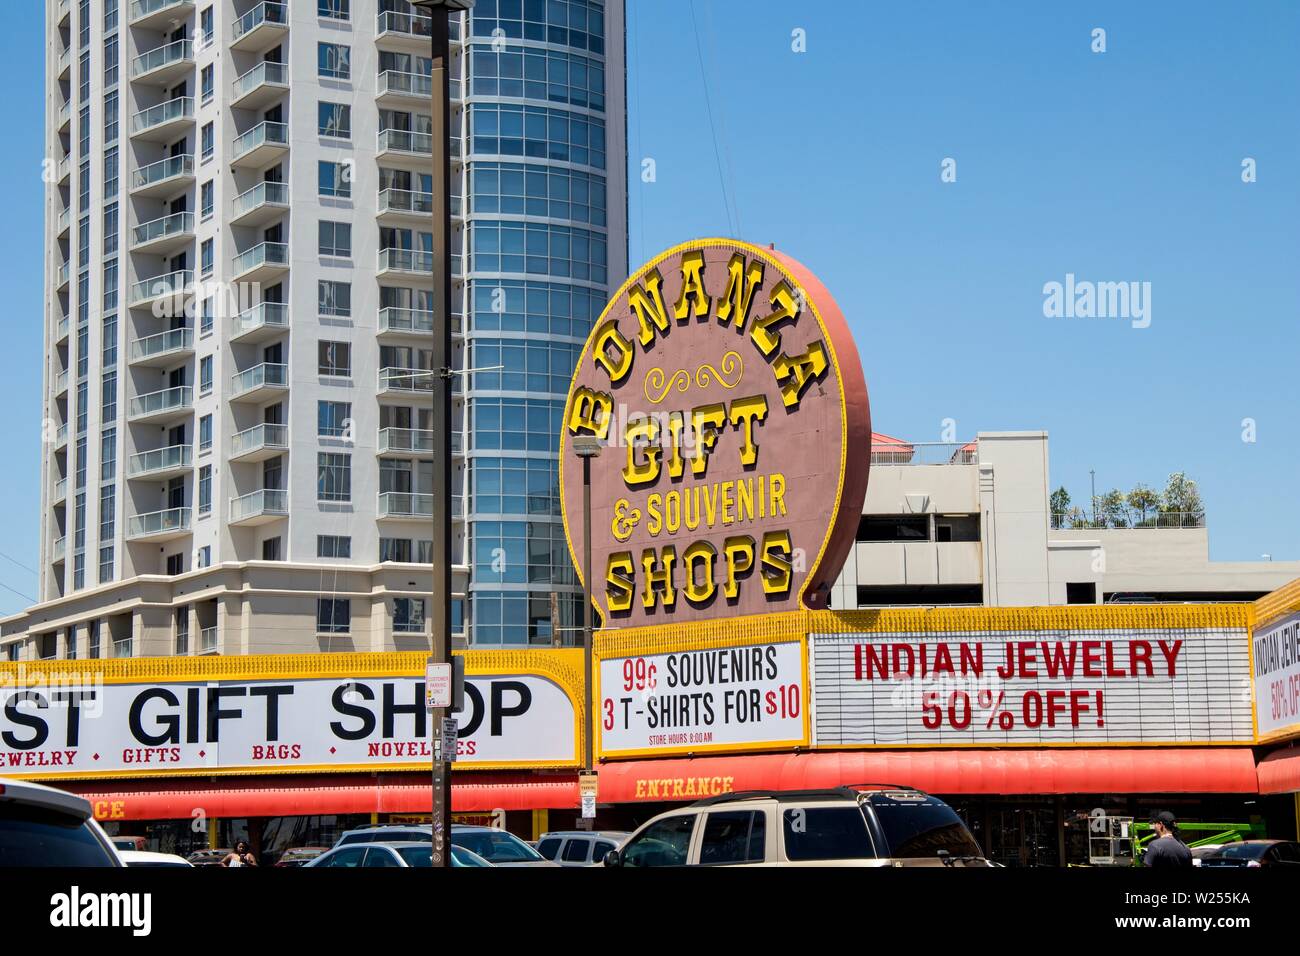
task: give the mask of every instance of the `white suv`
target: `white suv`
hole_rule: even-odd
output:
[[[704,800],[685,808],[665,812],[644,824],[618,849],[606,854],[605,865],[615,867],[758,865],[777,866],[989,866],[978,845],[958,815],[942,800],[911,788],[891,785],[865,785],[813,791],[758,791],[731,794]]]

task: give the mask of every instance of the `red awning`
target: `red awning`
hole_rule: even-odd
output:
[[[1259,793],[1264,794],[1278,794],[1300,792],[1300,748],[1291,747],[1268,754],[1258,765]]]
[[[1253,754],[1248,748],[1127,749],[1064,748],[1023,750],[870,751],[720,757],[607,763],[599,769],[598,799],[603,803],[670,801],[687,801],[731,791],[817,789],[864,783],[884,783],[910,786],[938,794],[1224,793],[1257,793],[1258,785]]]
[[[213,818],[360,813],[429,813],[431,805],[430,775],[413,773],[372,776],[332,775],[293,777],[243,778],[213,781],[180,779],[119,781],[111,787],[94,780],[59,785],[92,801],[98,819],[135,820],[192,819],[197,809]],[[577,807],[579,800],[578,783],[574,774],[548,775],[521,773],[476,773],[453,776],[452,810],[456,812]]]

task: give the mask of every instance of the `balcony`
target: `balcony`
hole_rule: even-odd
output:
[[[57,64],[57,77],[61,80],[67,78],[70,73],[72,56],[70,47],[61,52],[58,57]]]
[[[193,467],[193,448],[189,445],[178,445],[154,450],[134,455],[128,460],[127,475],[128,479],[164,479],[187,474]]]
[[[264,225],[283,216],[289,210],[289,187],[286,183],[264,181],[243,193],[234,200],[230,222],[234,225],[253,227]]]
[[[260,403],[284,392],[288,387],[287,365],[264,363],[236,374],[232,378],[232,394],[228,400],[252,403]]]
[[[235,316],[230,341],[253,344],[271,339],[284,333],[289,327],[287,307],[282,303],[264,302]]]
[[[378,322],[378,334],[397,336],[427,338],[434,333],[434,319],[432,311],[420,311],[404,308],[388,307],[380,310]]]
[[[377,455],[421,457],[429,457],[441,448],[435,449],[435,431],[400,428],[383,428],[378,431],[377,448]]]
[[[135,197],[151,197],[176,195],[192,186],[195,182],[194,159],[193,154],[183,154],[165,159],[137,169],[132,174],[130,194]]]
[[[378,371],[378,395],[390,394],[415,395],[421,394],[431,395],[436,379],[431,370],[409,369],[386,367]]]
[[[135,542],[139,540],[165,541],[187,536],[191,531],[191,508],[174,508],[162,511],[132,516],[128,520],[126,538]]]
[[[282,2],[262,2],[234,22],[231,34],[231,48],[237,50],[258,53],[262,53],[276,46],[288,31],[288,22],[286,4]]]
[[[60,292],[66,291],[70,283],[71,262],[66,262],[59,266],[56,275],[56,290]]]
[[[54,446],[56,452],[66,449],[68,443],[69,431],[68,426],[66,423],[59,426],[56,430]]]
[[[56,374],[54,378],[54,394],[56,398],[64,395],[69,391],[70,377],[70,370],[65,369]]]
[[[58,132],[63,133],[69,132],[71,126],[72,108],[70,102],[66,102],[59,109]]]
[[[71,176],[71,159],[70,155],[66,155],[59,161],[58,170],[58,177],[57,184],[61,186],[69,184]]]
[[[263,242],[236,256],[232,263],[232,277],[236,280],[265,284],[288,271],[289,266],[288,247],[287,243]]]
[[[1072,530],[1085,530],[1094,531],[1103,529],[1120,530],[1202,529],[1206,527],[1206,515],[1202,512],[1157,512],[1144,517],[1135,514],[1118,518],[1091,517],[1080,509],[1076,509],[1074,513],[1052,513],[1050,526],[1053,531]]]
[[[56,564],[64,562],[66,555],[66,537],[60,537],[53,542],[51,548],[51,561]]]
[[[288,491],[272,489],[263,489],[241,497],[230,499],[229,524],[237,526],[255,526],[282,519],[288,516]]]
[[[287,125],[282,123],[263,122],[245,132],[236,138],[232,146],[230,163],[232,167],[250,169],[261,169],[274,163],[287,153],[289,143]]]
[[[62,27],[69,24],[71,11],[71,0],[59,0],[58,4],[57,19],[57,26]]]
[[[132,366],[155,367],[168,367],[194,355],[194,334],[191,328],[178,328],[131,341],[128,356],[128,364]]]
[[[166,31],[172,28],[174,22],[181,21],[194,14],[194,0],[131,0],[128,23],[133,27],[162,31]]]
[[[377,275],[381,277],[388,275],[415,276],[432,281],[434,265],[434,253],[426,251],[396,248],[387,248],[379,250],[377,266]]]
[[[168,256],[193,243],[195,238],[195,220],[192,212],[179,212],[138,225],[132,230],[131,252]]]
[[[189,386],[180,386],[145,394],[131,398],[128,407],[128,421],[135,423],[150,423],[162,425],[183,419],[193,413],[193,388]]]
[[[181,39],[160,46],[138,56],[132,61],[130,74],[132,82],[147,82],[160,86],[171,86],[175,80],[193,71],[195,64],[193,42],[188,39]]]
[[[383,520],[407,520],[430,521],[434,513],[433,508],[434,496],[430,494],[421,494],[389,492],[378,494],[377,518]],[[459,507],[454,510],[459,513]]]
[[[231,105],[243,109],[259,109],[275,101],[288,92],[289,85],[288,68],[282,63],[263,61],[234,81]]]
[[[383,219],[417,220],[426,224],[433,211],[433,197],[431,193],[389,188],[379,191],[377,205],[377,217]]]
[[[379,74],[376,92],[376,98],[381,106],[427,105],[432,95],[432,76],[391,70],[387,70]]]
[[[68,339],[70,332],[70,321],[69,317],[65,316],[58,320],[56,325],[55,338],[55,345],[63,345]]]
[[[376,41],[386,47],[427,55],[430,48],[432,28],[432,19],[427,15],[419,13],[401,13],[389,11],[379,12],[376,33]]]
[[[131,128],[131,138],[154,142],[167,143],[178,139],[194,125],[194,97],[178,97],[133,114]]]
[[[70,232],[71,220],[71,209],[65,209],[58,215],[57,226],[57,235],[59,239],[67,238]]]
[[[268,423],[258,425],[232,436],[230,461],[257,462],[281,455],[289,450],[288,426]]]
[[[164,308],[163,312],[175,315],[183,314],[185,298],[193,294],[194,275],[192,270],[180,270],[137,282],[131,287],[128,302],[129,307],[134,308],[154,307],[168,300],[176,300]]]
[[[424,171],[432,157],[432,134],[398,129],[386,129],[379,131],[377,139],[377,158],[407,168]]]
[[[64,478],[57,481],[54,486],[51,498],[51,503],[56,506],[65,503],[67,499],[68,483],[68,479]]]

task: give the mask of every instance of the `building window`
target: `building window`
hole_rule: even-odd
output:
[[[119,208],[117,202],[107,204],[104,208],[103,227],[104,232],[102,255],[107,256],[115,255],[118,250]],[[113,306],[106,306],[106,308],[115,308],[115,302]]]
[[[275,537],[262,541],[262,561],[281,561],[281,537]]]
[[[319,255],[343,258],[351,258],[351,227],[348,223],[328,221],[319,221]]]
[[[350,106],[343,104],[320,102],[318,108],[318,131],[319,135],[345,139],[350,139],[351,134],[350,111]]]
[[[352,166],[350,162],[319,161],[318,166],[318,192],[320,196],[339,198],[351,198]]]
[[[214,10],[212,6],[209,6],[200,12],[200,29],[201,43],[204,48],[213,42],[214,36]]]
[[[200,321],[200,330],[201,334],[207,334],[213,331],[214,325],[215,296],[209,296],[202,302]]]
[[[398,633],[423,633],[425,624],[425,603],[424,599],[396,598],[394,602],[393,617],[393,632]]]
[[[210,64],[201,69],[201,101],[204,105],[208,103],[213,99],[214,93],[214,65]]]
[[[202,466],[199,471],[198,494],[199,501],[198,508],[200,514],[209,514],[212,509],[212,466]]]
[[[211,158],[214,152],[214,123],[208,123],[203,126],[201,132],[201,160],[205,161]]]
[[[351,538],[347,536],[325,535],[317,535],[317,557],[322,558],[351,559]]]
[[[21,642],[13,642],[5,646],[5,653],[6,659],[10,662],[16,662],[20,660],[21,654]]]
[[[115,575],[115,548],[109,545],[100,547],[99,558],[99,584],[112,583]]]
[[[350,0],[317,0],[318,8],[318,16],[322,18],[344,20],[350,19]]]
[[[346,437],[351,420],[351,402],[318,401],[318,436],[323,437],[335,438]]]
[[[213,442],[213,416],[209,414],[201,417],[199,423],[199,448],[200,452],[211,450]]]
[[[104,310],[111,311],[117,307],[119,274],[117,258],[113,258],[105,261],[103,273],[103,294],[102,301]]]
[[[125,637],[113,639],[113,657],[118,658],[130,658],[133,654],[133,640],[129,631]]]
[[[202,242],[201,247],[201,271],[204,276],[210,276],[214,269],[214,240],[208,239]]]
[[[210,180],[202,184],[201,189],[201,217],[206,220],[212,216],[214,209],[214,181]]]
[[[350,601],[346,599],[320,598],[317,602],[317,632],[324,634],[342,634],[350,632]]]
[[[319,280],[318,285],[319,315],[327,317],[351,317],[350,295],[351,291],[351,283],[325,280]]]
[[[109,32],[116,29],[118,25],[118,8],[119,0],[105,0],[104,9],[104,18],[103,29],[105,33]]]
[[[106,95],[104,101],[104,137],[105,145],[117,142],[119,131],[118,93],[114,91]]]
[[[104,194],[106,200],[117,196],[119,180],[118,165],[118,147],[114,146],[104,152]]]
[[[351,500],[351,456],[347,454],[329,453],[318,453],[318,500],[325,502],[347,502]]]
[[[111,427],[104,430],[101,441],[101,482],[112,482],[116,476],[116,456],[117,452],[116,429]],[[108,535],[101,534],[101,538],[111,537],[111,529]]]
[[[197,568],[206,568],[211,566],[211,546],[204,546],[198,550],[197,559]]]
[[[117,35],[113,35],[105,40],[104,53],[104,88],[114,87],[118,82],[119,74],[119,43]]]
[[[342,377],[351,377],[350,354],[350,344],[345,342],[321,341],[318,344],[318,373],[325,376]]]
[[[189,654],[189,624],[190,612],[188,607],[180,607],[175,609],[175,652],[179,657]]]
[[[117,372],[108,372],[103,375],[101,387],[101,426],[105,423],[117,420]]]
[[[320,77],[346,80],[350,78],[350,46],[321,42],[318,45],[318,73]]]
[[[203,357],[200,361],[200,393],[205,394],[211,392],[213,387],[213,360],[211,356]]]
[[[184,573],[184,555],[179,553],[166,556],[166,574],[169,576],[176,576]]]

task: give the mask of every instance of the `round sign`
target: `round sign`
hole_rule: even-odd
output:
[[[571,554],[584,581],[584,484],[589,482],[594,602],[606,627],[623,627],[827,606],[826,596],[855,538],[867,484],[871,427],[866,387],[857,352],[841,311],[814,274],[786,254],[733,240],[707,239],[676,246],[638,269],[611,299],[586,342],[568,395],[562,427],[560,476],[564,523]]]

